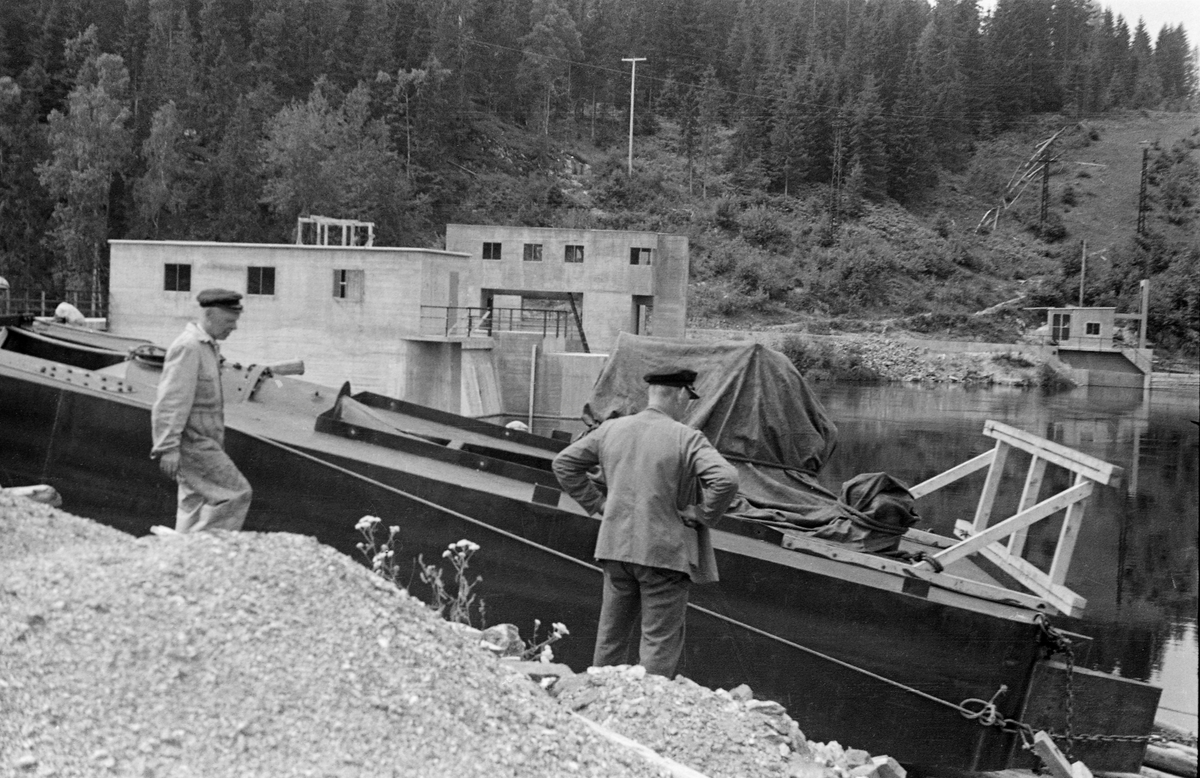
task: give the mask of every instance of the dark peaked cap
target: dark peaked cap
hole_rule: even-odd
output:
[[[242,298],[241,294],[234,291],[223,289],[207,289],[200,292],[196,298],[201,307],[217,307],[236,312],[244,311],[240,302]]]
[[[686,388],[692,399],[700,399],[695,390],[693,384],[697,377],[696,371],[688,369],[680,369],[648,373],[643,377],[647,383],[653,385],[661,385]]]

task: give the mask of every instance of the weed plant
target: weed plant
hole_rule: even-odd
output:
[[[428,606],[446,620],[482,630],[486,627],[486,604],[476,590],[483,579],[478,574],[472,579],[469,573],[471,559],[481,546],[465,539],[449,544],[441,555],[453,573],[453,582],[447,583],[445,569],[438,564],[427,564],[420,553],[417,558],[420,580],[431,588]],[[377,532],[382,524],[381,517],[367,515],[360,518],[355,527],[364,539],[356,545],[370,563],[373,572],[403,591],[408,589],[400,584],[400,569],[396,563],[396,549],[399,527],[395,525],[389,526],[386,539],[377,539]],[[541,621],[535,618],[531,641],[522,640],[521,659],[548,662],[553,661],[553,652],[550,646],[570,634],[566,625],[560,622],[553,623],[548,634],[539,640]],[[477,618],[478,624],[471,623]]]
[[[423,555],[417,555],[421,581],[431,587],[431,598],[430,607],[446,620],[472,626],[472,610],[477,613],[481,630],[486,626],[486,606],[474,590],[482,581],[482,576],[476,575],[472,581],[467,573],[471,558],[481,547],[468,540],[464,539],[450,545],[442,552],[442,558],[448,561],[454,573],[452,588],[447,586],[441,565],[425,563]]]

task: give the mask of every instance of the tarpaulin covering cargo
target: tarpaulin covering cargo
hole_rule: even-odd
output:
[[[646,373],[687,367],[699,373],[694,386],[701,398],[692,402],[682,422],[701,430],[709,440],[740,472],[740,494],[726,517],[784,525],[805,530],[817,537],[871,551],[888,550],[917,518],[905,486],[885,474],[863,474],[843,484],[841,498],[820,483],[818,474],[837,446],[838,430],[801,374],[786,356],[761,344],[742,341],[707,342],[654,338],[621,333],[584,407],[583,418],[591,429],[608,419],[640,412],[647,403]]]

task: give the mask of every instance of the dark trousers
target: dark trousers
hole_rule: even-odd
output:
[[[601,560],[604,574],[603,596],[593,665],[642,664],[647,672],[672,678],[682,652],[685,634],[685,615],[691,581],[687,573],[633,563]]]

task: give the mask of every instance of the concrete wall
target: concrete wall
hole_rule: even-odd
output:
[[[539,292],[548,296],[582,295],[582,323],[591,349],[603,352],[611,348],[618,332],[635,330],[633,297],[654,296],[653,329],[648,334],[664,337],[683,337],[686,314],[686,283],[689,259],[687,238],[648,232],[519,227],[447,224],[446,241],[447,250],[470,255],[470,270],[463,276],[462,305],[485,306],[487,294],[497,295],[496,306],[503,306],[498,297],[507,294],[534,296]],[[630,248],[652,249],[651,265],[630,265]],[[564,262],[567,245],[584,247],[583,263]],[[542,245],[542,261],[524,261],[525,244]],[[501,259],[483,259],[484,242],[501,244]]]
[[[454,413],[461,413],[462,378],[461,373],[461,344],[456,342],[430,342],[406,341],[405,380],[400,392],[392,394],[408,401]]]
[[[1059,359],[1073,369],[1081,370],[1120,373],[1135,375],[1140,379],[1143,373],[1120,352],[1108,351],[1076,351],[1060,347],[1057,353]]]
[[[275,294],[246,296],[239,328],[222,346],[223,354],[237,362],[260,363],[300,357],[305,361],[306,379],[335,387],[350,379],[353,388],[404,397],[410,385],[423,397],[433,391],[419,378],[434,366],[408,365],[410,357],[430,358],[443,365],[446,349],[407,346],[406,339],[420,332],[421,305],[456,305],[469,259],[453,252],[417,249],[140,241],[112,241],[110,267],[111,312],[108,329],[116,334],[144,337],[166,346],[199,311],[194,298],[202,288],[220,287],[247,292],[247,267],[275,267]],[[361,302],[333,297],[333,270],[363,270],[364,290]],[[191,291],[164,292],[164,264],[191,264]],[[439,390],[451,391],[451,405],[459,405],[459,389],[438,384]]]

